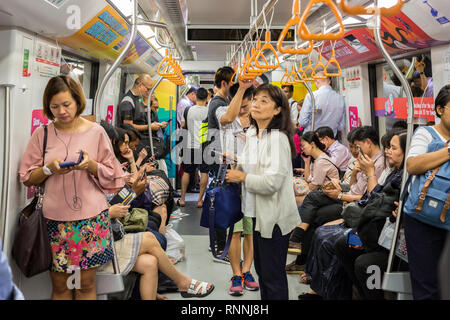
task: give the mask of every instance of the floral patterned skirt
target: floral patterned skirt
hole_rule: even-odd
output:
[[[105,210],[95,217],[83,220],[75,221],[60,221],[48,220],[47,227],[53,258],[51,272],[70,272],[77,268],[84,270],[91,268],[98,267],[106,263],[112,259],[114,254],[111,237],[108,210]]]

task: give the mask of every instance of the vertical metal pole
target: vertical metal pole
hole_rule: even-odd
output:
[[[10,141],[11,137],[10,126],[11,95],[11,89],[14,85],[5,85],[5,102],[4,125],[4,131],[3,135],[4,141],[3,164],[2,188],[0,217],[3,222],[2,238],[3,250],[6,254],[7,249],[5,244],[6,228],[8,220],[8,207],[9,185],[10,159],[11,147]]]
[[[314,131],[315,115],[315,100],[312,89],[311,88],[309,84],[305,81],[303,84],[307,90],[310,95],[311,99],[312,110],[311,125],[311,131]]]
[[[172,137],[174,122],[172,119],[173,119],[173,98],[175,98],[171,95],[169,98],[169,109],[170,115],[169,119],[173,121],[170,122],[170,129],[169,127],[170,137],[169,142],[170,150],[169,154],[171,155],[172,153],[173,145],[172,141]],[[169,179],[171,183],[173,188],[175,189],[175,178],[171,178]]]
[[[375,27],[374,29],[375,39],[377,46],[392,69],[401,82],[403,90],[404,90],[407,96],[408,105],[407,130],[407,139],[404,157],[406,156],[410,147],[410,143],[413,132],[413,109],[414,103],[411,89],[406,79],[387,52],[382,43],[380,32],[381,25],[380,14],[374,16],[375,20]],[[389,254],[388,264],[386,272],[389,273],[391,272],[396,247],[403,202],[401,198],[399,201],[399,206],[391,248]],[[403,170],[402,182],[400,194],[402,194],[408,177],[406,166],[406,161]],[[377,6],[377,0],[375,0],[374,5]]]
[[[154,155],[153,144],[152,140],[151,119],[151,98],[153,94],[157,87],[163,79],[163,78],[164,77],[160,76],[156,83],[152,88],[147,100],[147,113],[148,127],[150,143],[151,153],[152,158]]]

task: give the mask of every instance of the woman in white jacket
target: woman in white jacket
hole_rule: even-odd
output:
[[[292,182],[293,178],[292,159],[296,153],[293,138],[294,128],[290,118],[290,112],[288,100],[280,88],[269,84],[265,84],[258,87],[255,92],[251,107],[251,126],[247,133],[246,142],[242,157],[238,162],[237,170],[227,170],[226,181],[231,182],[243,182],[242,208],[245,215],[254,218],[254,256],[255,268],[259,278],[261,296],[261,300],[288,300],[288,286],[285,266],[290,232],[301,222],[295,200]]]

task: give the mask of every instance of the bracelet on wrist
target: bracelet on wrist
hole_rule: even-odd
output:
[[[367,180],[372,177],[373,177],[377,176],[374,174],[369,175],[367,176]]]

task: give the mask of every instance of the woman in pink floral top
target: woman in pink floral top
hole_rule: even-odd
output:
[[[108,212],[108,205],[104,194],[116,192],[124,185],[123,173],[114,155],[110,140],[102,127],[81,117],[86,103],[81,87],[69,76],[58,76],[51,79],[45,88],[43,100],[44,114],[53,122],[48,125],[47,143],[44,159],[42,159],[44,134],[44,128],[40,127],[33,133],[23,157],[19,171],[20,179],[26,186],[39,185],[45,181],[45,192],[43,204],[43,215],[48,220],[47,226],[53,257],[50,273],[53,287],[52,299],[96,299],[96,269],[113,258],[113,253]],[[66,284],[70,270],[81,269],[81,288],[72,292]],[[81,163],[67,168],[60,168],[59,163],[78,160],[80,151],[83,155]]]

